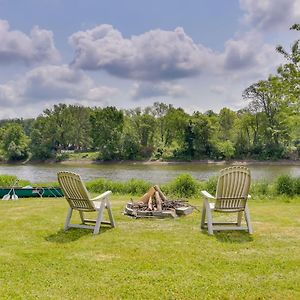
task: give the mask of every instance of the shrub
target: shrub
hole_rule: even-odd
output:
[[[218,176],[213,176],[209,177],[209,178],[205,184],[205,190],[207,190],[210,194],[215,195],[216,191],[217,184],[218,178]]]
[[[232,142],[228,140],[225,141],[220,142],[222,141],[217,142],[216,146],[218,151],[223,158],[227,160],[234,156],[235,150],[235,148]]]
[[[57,153],[55,157],[56,162],[59,162],[69,159],[69,157],[70,157],[68,153],[60,152],[62,153]]]
[[[112,182],[109,182],[108,180],[101,178],[99,178],[86,183],[86,186],[89,191],[96,193],[101,193],[105,191],[106,190],[112,190]],[[113,192],[115,192],[114,190]]]
[[[127,194],[138,195],[142,196],[144,194],[150,189],[151,185],[151,184],[143,180],[137,179],[130,179],[130,180],[123,184]]]
[[[26,180],[19,180],[16,176],[12,175],[0,175],[0,186],[5,187],[9,187],[13,185],[17,185],[24,186],[30,184],[30,182]]]
[[[163,190],[164,191],[173,195],[175,195],[181,197],[188,198],[194,196],[198,193],[200,184],[189,174],[181,174],[168,184],[164,185]]]
[[[300,177],[296,178],[294,180],[294,193],[298,195],[300,195]]]
[[[1,175],[0,178],[0,186],[6,187],[9,186],[13,185],[17,180],[17,177],[12,175]]]
[[[261,181],[263,182],[258,182],[251,184],[251,194],[260,195],[266,195],[270,194],[271,190],[270,185],[267,181]]]
[[[277,194],[281,194],[292,195],[294,194],[294,181],[292,177],[288,175],[282,175],[278,177],[275,184]]]
[[[114,193],[125,194],[129,194],[141,196],[147,192],[147,191],[151,186],[151,184],[143,180],[133,179],[128,180],[130,181],[124,182],[115,182],[110,180],[102,179],[104,178],[100,178],[95,180],[94,180],[87,183],[86,186],[89,191],[96,193],[101,193],[105,191],[106,190],[110,190]]]

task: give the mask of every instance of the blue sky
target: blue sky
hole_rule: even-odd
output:
[[[275,46],[280,43],[287,46],[298,37],[287,29],[290,25],[300,20],[300,0],[226,0],[154,1],[122,0],[99,1],[93,0],[29,0],[25,1],[7,0],[0,0],[0,118],[27,117],[37,116],[44,109],[58,102],[73,103],[94,106],[114,105],[120,108],[146,107],[156,101],[161,101],[185,108],[189,112],[212,109],[216,111],[225,106],[238,109],[247,105],[241,96],[243,90],[255,81],[266,78],[282,62],[282,58],[275,52]]]

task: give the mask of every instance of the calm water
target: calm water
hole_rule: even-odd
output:
[[[133,164],[108,164],[68,165],[54,164],[50,165],[46,164],[24,165],[0,165],[0,174],[6,174],[15,175],[19,178],[28,180],[31,182],[45,182],[56,181],[56,175],[58,171],[65,170],[72,171],[80,174],[82,178],[86,181],[100,177],[117,181],[124,181],[133,178],[143,179],[152,183],[158,184],[167,182],[182,173],[188,173],[198,180],[204,180],[213,175],[217,175],[219,170],[225,167],[224,165],[190,164],[157,165]],[[300,176],[300,165],[296,166],[286,165],[264,165],[248,165],[251,170],[253,180],[265,180],[269,181],[282,174],[289,174],[293,176]]]

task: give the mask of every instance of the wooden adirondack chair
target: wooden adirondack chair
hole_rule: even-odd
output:
[[[64,193],[64,195],[70,206],[65,223],[64,230],[68,230],[70,228],[78,228],[93,229],[93,234],[98,234],[100,229],[100,224],[108,224],[115,228],[115,224],[113,216],[109,199],[109,195],[113,192],[107,191],[100,195],[92,199],[91,199],[89,194],[86,188],[79,175],[71,172],[63,171],[57,174],[59,183]],[[70,224],[71,219],[73,210],[77,210],[79,213],[82,223],[83,224]],[[93,212],[97,212],[97,216],[96,220],[91,219],[87,219],[83,216],[85,212]],[[105,208],[107,209],[110,221],[108,222],[103,221],[103,213]],[[87,224],[95,224],[94,226]]]
[[[234,166],[221,170],[217,185],[216,196],[214,197],[206,191],[200,191],[204,198],[201,225],[201,229],[208,228],[208,234],[213,235],[213,231],[226,230],[246,230],[251,234],[253,233],[249,210],[247,205],[247,201],[250,196],[248,194],[251,180],[250,171],[248,168],[240,166]],[[212,212],[227,213],[237,213],[237,222],[214,222],[212,216]],[[244,214],[247,227],[241,226],[243,212]],[[214,200],[214,203],[209,202],[210,199]],[[207,217],[207,222],[204,221]]]

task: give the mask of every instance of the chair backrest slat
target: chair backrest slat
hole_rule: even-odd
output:
[[[88,192],[79,175],[71,172],[63,171],[58,173],[58,180],[61,187],[64,193],[65,197],[69,204],[73,209],[87,211],[94,211],[95,207],[93,203],[90,199],[89,193]]]
[[[232,211],[243,210],[246,204],[250,186],[251,178],[250,171],[248,168],[241,166],[234,166],[236,167],[231,167],[221,170],[217,185],[216,196],[215,210],[223,211]]]

